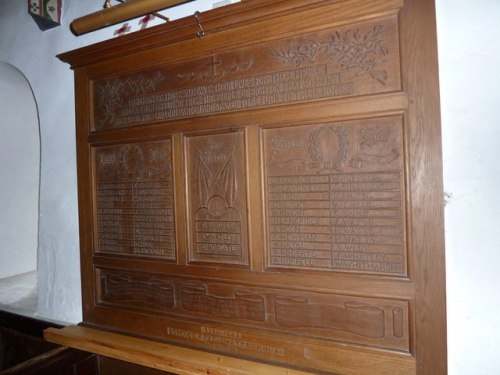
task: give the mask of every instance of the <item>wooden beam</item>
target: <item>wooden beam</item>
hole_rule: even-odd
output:
[[[90,32],[125,21],[175,6],[193,0],[128,0],[127,2],[96,12],[74,20],[71,24],[71,29],[74,34],[78,36]]]
[[[224,374],[239,375],[304,375],[309,373],[297,370],[270,365],[192,349],[147,340],[80,326],[68,326],[61,329],[50,328],[44,331],[44,337],[47,341],[116,359],[126,361],[148,367],[183,375],[207,374],[220,375]]]

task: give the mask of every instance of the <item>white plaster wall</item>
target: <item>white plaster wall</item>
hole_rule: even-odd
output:
[[[500,362],[497,358],[500,347],[500,303],[497,297],[500,285],[500,197],[499,149],[500,119],[500,0],[436,0],[438,14],[439,54],[440,62],[445,189],[451,195],[446,212],[449,373],[455,375],[500,375]],[[74,103],[72,73],[68,67],[54,58],[55,54],[111,37],[115,27],[76,38],[69,32],[68,26],[72,19],[99,9],[103,1],[64,0],[63,27],[41,33],[26,12],[26,2],[15,0],[0,0],[0,59],[18,67],[31,82],[40,110],[42,154],[39,263],[39,315],[68,322],[78,322],[81,318],[77,215],[77,202],[74,127]],[[213,1],[199,0],[166,13],[173,18],[193,14],[195,10],[210,9]]]
[[[441,95],[445,192],[451,195],[446,208],[446,231],[449,373],[455,375],[500,375],[500,248],[500,0],[437,0],[438,32]]]
[[[31,84],[39,109],[41,140],[40,209],[38,263],[38,316],[52,319],[75,322],[81,319],[80,286],[78,248],[77,204],[75,154],[74,109],[72,72],[54,57],[56,53],[98,40],[97,33],[87,38],[75,39],[65,27],[41,32],[27,12],[27,2],[15,0],[0,0],[0,59],[13,65],[23,72]],[[76,11],[75,5],[89,5],[87,1],[66,2],[67,17]]]
[[[38,223],[38,202],[40,155],[40,145],[38,119],[36,104],[28,82],[21,72],[12,65],[0,61],[0,181],[0,261],[0,279],[36,270]]]

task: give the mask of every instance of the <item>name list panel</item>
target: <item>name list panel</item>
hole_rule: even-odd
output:
[[[263,129],[263,134],[266,190],[265,194],[268,266],[276,268],[295,268],[307,270],[348,271],[405,276],[407,271],[406,262],[404,189],[404,154],[402,138],[402,120],[399,116],[373,119],[325,124]]]
[[[160,257],[170,260],[176,260],[174,230],[173,185],[171,147],[170,139],[159,141],[94,147],[95,191],[97,215],[96,248],[98,252],[128,255],[136,255]]]

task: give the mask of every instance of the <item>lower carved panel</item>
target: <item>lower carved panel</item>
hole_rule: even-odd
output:
[[[196,286],[187,286],[181,288],[181,294],[180,298],[182,302],[182,306],[183,310],[206,314],[219,318],[234,319],[242,319],[254,321],[265,321],[265,300],[263,296],[237,290],[234,291],[234,296],[217,296],[209,293],[206,284]]]
[[[275,302],[275,307],[276,323],[281,326],[285,327],[304,328],[315,328],[336,330],[353,333],[362,336],[376,338],[383,338],[385,335],[385,318],[383,309],[369,305],[358,304],[347,302],[342,306],[335,306],[323,304],[310,304],[307,298],[291,297],[278,297]]]
[[[222,281],[186,280],[171,275],[167,276],[148,275],[124,271],[98,269],[97,273],[99,286],[98,305],[113,307],[122,307],[133,310],[154,312],[183,319],[200,319],[207,322],[222,323],[226,326],[240,327],[284,333],[288,335],[366,345],[405,352],[409,351],[408,305],[406,301],[338,295],[325,293],[285,290],[260,286],[249,286],[233,284]],[[197,340],[187,340],[186,343],[198,345]],[[186,334],[188,339],[194,334]],[[169,335],[176,336],[175,331]]]
[[[109,303],[124,306],[133,307],[140,303],[147,309],[168,309],[174,307],[175,297],[174,282],[168,281],[157,278],[145,277],[133,277],[119,273],[101,273],[100,280],[101,300]]]

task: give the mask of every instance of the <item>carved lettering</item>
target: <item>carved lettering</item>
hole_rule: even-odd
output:
[[[290,267],[336,271],[352,271],[374,273],[405,274],[405,260],[403,183],[401,172],[404,168],[401,157],[384,161],[384,168],[380,170],[378,157],[372,160],[377,169],[366,163],[366,157],[360,165],[359,153],[368,151],[375,155],[384,153],[384,147],[397,150],[397,155],[401,155],[401,126],[398,117],[339,124],[272,129],[264,130],[264,138],[266,166],[266,199],[268,226],[268,262],[271,267]]]
[[[128,144],[115,146],[99,147],[95,149],[96,188],[98,237],[97,242],[97,251],[160,257],[175,260],[175,247],[171,151],[170,140],[157,142]]]
[[[274,356],[283,357],[285,356],[285,348],[262,343],[259,342],[249,341],[251,339],[245,339],[240,336],[234,337],[227,336],[224,332],[223,334],[218,333],[222,330],[214,330],[208,327],[201,326],[198,331],[174,327],[166,327],[166,333],[168,336],[183,340],[193,341],[205,344],[218,349],[224,349],[238,352],[241,350],[266,354]]]
[[[264,43],[258,46],[239,48],[238,53],[228,52],[206,56],[195,61],[185,62],[125,76],[98,81],[94,84],[94,126],[96,130],[101,130],[155,122],[191,116],[321,99],[394,91],[400,89],[398,42],[396,28],[397,20],[393,18],[384,23],[369,21],[355,29],[346,26],[293,38]],[[363,133],[363,145],[370,145],[384,141],[384,134],[375,130]],[[276,150],[282,150],[298,147],[296,141],[281,136],[274,139]]]
[[[234,133],[187,137],[187,151],[189,156],[190,182],[189,186],[190,190],[192,238],[193,245],[190,249],[191,260],[244,265],[248,264],[248,254],[246,220],[246,207],[243,144],[243,135],[239,132]]]

